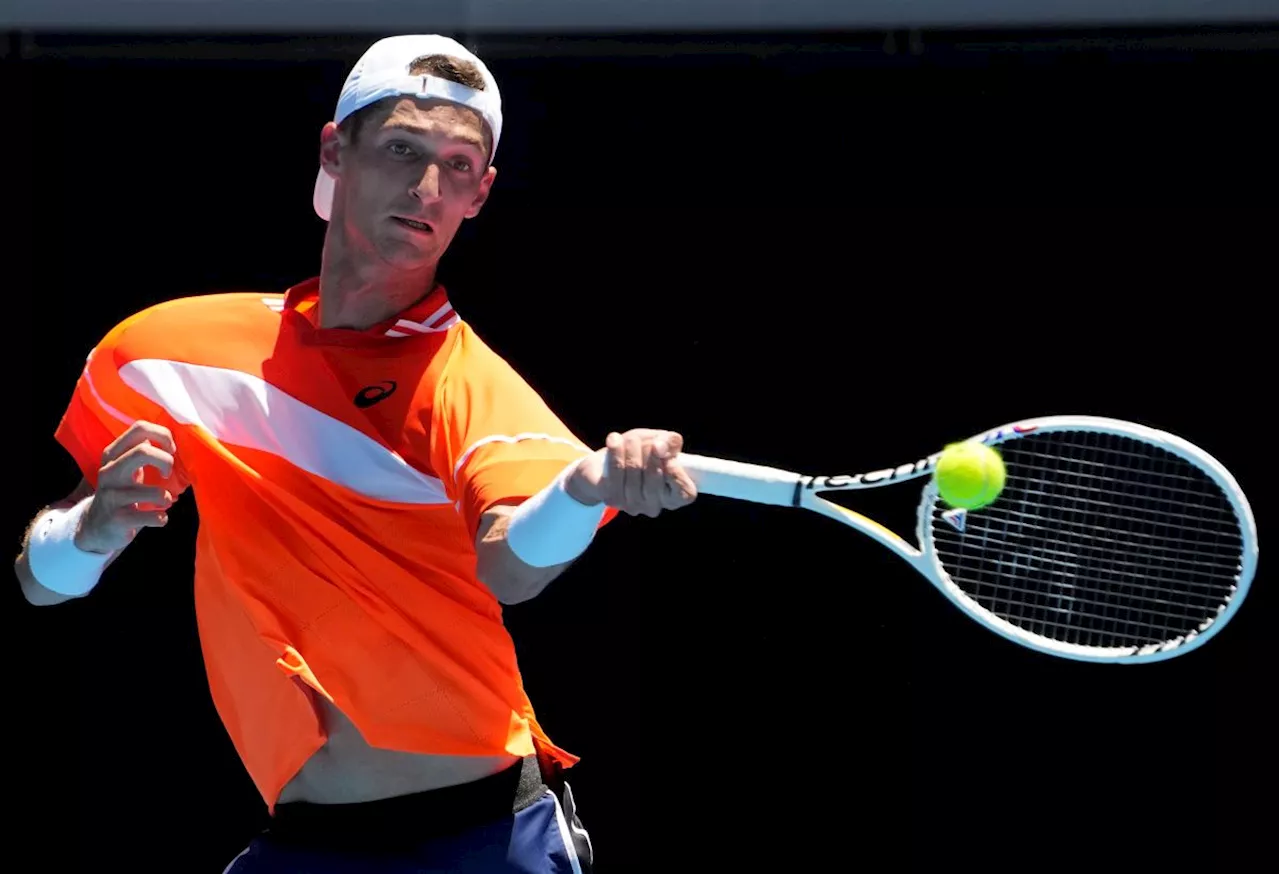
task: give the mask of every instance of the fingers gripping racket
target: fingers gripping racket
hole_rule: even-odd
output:
[[[1176,436],[1128,422],[1087,416],[1057,416],[1010,423],[974,437],[1001,453],[1007,469],[1006,486],[995,502],[979,510],[953,510],[940,501],[932,474],[941,452],[911,463],[855,475],[812,476],[751,464],[683,453],[678,457],[702,494],[813,511],[862,531],[903,558],[968,616],[1016,643],[1050,655],[1086,661],[1122,663],[1154,662],[1185,654],[1206,642],[1232,618],[1247,592],[1255,570],[1258,546],[1251,508],[1231,473],[1203,450]],[[823,492],[877,488],[925,478],[914,545],[876,521],[819,496]]]

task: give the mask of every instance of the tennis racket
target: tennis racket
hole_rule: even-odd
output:
[[[1010,423],[971,438],[997,448],[1007,467],[1006,487],[994,503],[979,510],[951,509],[939,500],[933,473],[941,452],[901,465],[854,475],[813,476],[741,462],[683,453],[678,457],[702,494],[813,511],[859,530],[900,556],[971,618],[1011,641],[1049,655],[1091,662],[1146,663],[1184,655],[1205,643],[1234,616],[1247,592],[1256,567],[1258,543],[1251,507],[1231,473],[1205,451],[1174,435],[1124,421],[1088,416],[1054,416]],[[924,478],[915,545],[870,518],[821,497],[819,493],[878,488]]]

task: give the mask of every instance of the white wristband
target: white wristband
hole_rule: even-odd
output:
[[[512,552],[526,564],[535,567],[547,567],[571,561],[581,555],[591,543],[607,508],[603,503],[592,506],[582,504],[565,491],[564,481],[576,466],[576,462],[570,464],[543,490],[525,500],[513,513],[508,523],[506,541]]]
[[[51,510],[38,519],[28,540],[28,561],[33,577],[45,588],[63,595],[83,596],[94,588],[112,555],[83,551],[75,545],[74,538],[80,519],[92,499],[90,495],[68,510]]]

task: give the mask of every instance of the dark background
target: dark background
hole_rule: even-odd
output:
[[[957,868],[1127,870],[1275,870],[1275,512],[1266,495],[1276,470],[1276,30],[1216,28],[753,35],[489,37],[476,44],[502,85],[506,116],[495,195],[447,256],[442,275],[459,310],[589,442],[634,426],[680,429],[692,450],[819,473],[856,472],[911,460],[948,442],[1023,416],[1064,413],[1111,415],[1172,431],[1206,448],[1236,474],[1256,510],[1263,551],[1253,589],[1234,623],[1192,656],[1146,667],[1087,666],[1029,653],[968,621],[910,569],[865,538],[819,517],[707,499],[676,515],[611,524],[584,558],[535,602],[508,611],[530,695],[552,737],[584,758],[572,780],[602,871]],[[118,319],[168,297],[241,289],[275,291],[317,272],[324,226],[310,210],[318,137],[349,66],[378,34],[315,37],[12,34],[4,56],[5,288],[13,309],[8,416],[12,483],[4,524],[15,547],[30,516],[76,484],[77,471],[51,437],[88,350]],[[8,595],[9,827],[28,870],[221,872],[266,816],[208,700],[190,600],[195,504],[185,500],[164,532],[146,532],[89,600],[44,611]],[[917,488],[862,493],[855,505],[910,533]]]

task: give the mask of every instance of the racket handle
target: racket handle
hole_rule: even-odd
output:
[[[802,479],[801,474],[779,469],[681,452],[676,459],[690,476],[700,493],[764,504],[790,507],[794,505],[797,485]]]

